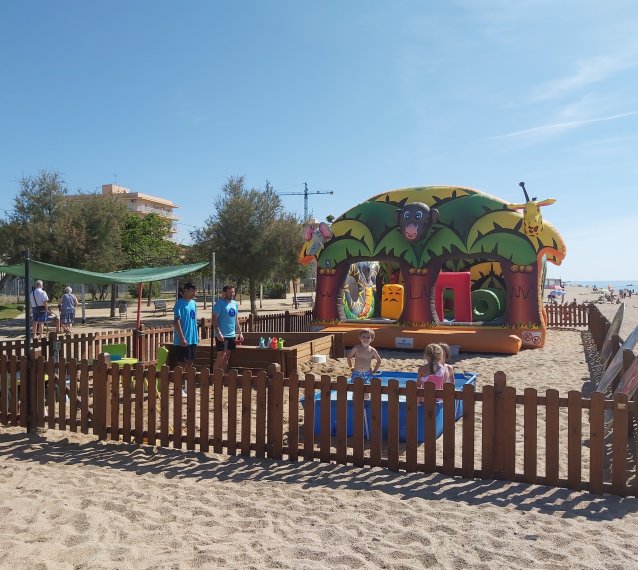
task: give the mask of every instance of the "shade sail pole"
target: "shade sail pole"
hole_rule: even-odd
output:
[[[216,291],[216,255],[214,251],[212,254],[212,279],[213,283],[212,300],[211,302],[213,306],[217,300]]]
[[[138,285],[138,292],[137,315],[136,323],[135,346],[136,352],[135,357],[141,360],[141,309],[141,301],[143,288],[143,284],[141,281]]]
[[[24,251],[25,275],[25,329],[26,335],[25,342],[26,378],[22,379],[23,385],[22,396],[26,401],[26,422],[27,432],[31,434],[35,434],[37,421],[35,408],[37,396],[34,392],[37,388],[35,385],[35,380],[32,376],[32,369],[35,363],[32,362],[30,329],[31,325],[29,284],[30,280],[30,253],[28,248]],[[13,394],[16,399],[18,394]]]
[[[84,283],[81,284],[81,289],[82,315],[81,320],[82,324],[86,324],[86,287]]]
[[[137,312],[136,329],[139,330],[141,325],[141,300],[143,288],[143,284],[141,281],[138,285],[138,297]]]
[[[24,267],[25,287],[24,286],[25,301],[25,357],[29,358],[31,349],[31,322],[30,299],[30,253],[28,247],[24,252]]]

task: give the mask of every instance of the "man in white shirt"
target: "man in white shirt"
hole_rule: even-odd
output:
[[[43,336],[44,332],[44,323],[46,322],[48,313],[48,303],[49,299],[47,294],[43,289],[43,283],[40,279],[35,282],[35,288],[31,291],[30,298],[33,320],[33,333],[34,339]]]

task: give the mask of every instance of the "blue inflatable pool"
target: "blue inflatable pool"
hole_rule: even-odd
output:
[[[417,373],[397,372],[382,372],[375,375],[374,379],[380,378],[383,386],[387,386],[390,379],[396,379],[403,388],[409,380],[416,381]],[[406,413],[405,396],[399,396],[399,435],[400,441],[405,441],[406,435]],[[455,384],[456,390],[462,390],[463,386],[467,384],[476,385],[477,374],[468,372],[456,372],[455,377]],[[315,434],[319,434],[321,429],[321,393],[315,392],[315,409],[314,430]],[[331,433],[336,436],[337,412],[337,394],[334,389],[331,393]],[[417,438],[419,443],[424,442],[424,406],[420,405],[417,410]],[[443,433],[443,401],[436,401],[436,436],[437,438]],[[347,410],[347,436],[353,436],[353,425],[352,392],[347,392],[348,401]],[[387,438],[387,395],[381,394],[382,437]],[[456,399],[455,406],[455,419],[459,419],[463,412],[463,402]],[[365,401],[365,412],[369,426],[371,419],[370,401]]]

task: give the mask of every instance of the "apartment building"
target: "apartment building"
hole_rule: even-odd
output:
[[[169,200],[162,198],[142,193],[132,191],[124,187],[114,184],[104,184],[102,187],[102,194],[107,195],[115,195],[125,202],[127,209],[133,213],[143,217],[151,213],[156,214],[173,222],[171,228],[171,234],[175,234],[177,230],[173,224],[180,218],[173,213],[178,206]]]
[[[171,237],[177,232],[175,222],[181,219],[173,212],[178,206],[169,200],[162,198],[142,193],[132,191],[116,184],[103,184],[102,189],[102,195],[112,195],[116,196],[124,202],[128,210],[133,213],[143,217],[151,213],[156,214],[171,221]],[[67,199],[81,199],[86,195],[68,195]]]

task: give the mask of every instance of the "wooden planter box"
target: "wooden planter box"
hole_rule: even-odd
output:
[[[244,333],[244,343],[231,353],[230,368],[260,370],[267,370],[270,364],[275,363],[279,365],[285,377],[298,370],[298,365],[309,360],[314,354],[322,354],[332,358],[340,358],[345,356],[345,351],[342,333],[331,334],[306,332],[272,333]],[[198,344],[195,365],[199,367],[208,366],[212,370],[216,352],[213,342],[212,347],[209,339],[205,339]],[[271,336],[284,339],[285,343],[282,349],[259,349],[259,339],[263,337],[266,341]]]

